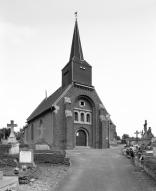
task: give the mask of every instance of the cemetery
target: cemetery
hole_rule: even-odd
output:
[[[150,126],[148,130],[147,129],[147,122],[145,119],[144,129],[141,133],[141,137],[139,140],[138,136],[139,132],[137,131],[135,132],[136,136],[136,138],[131,139],[127,139],[126,144],[122,152],[126,157],[132,160],[133,164],[137,167],[141,168],[149,175],[155,180],[156,180],[156,139],[153,135]]]
[[[44,140],[40,140],[34,145],[30,148],[27,144],[21,143],[17,141],[15,136],[14,127],[18,127],[17,126],[12,119],[9,125],[8,123],[6,128],[10,128],[10,135],[6,138],[2,138],[0,142],[0,191],[13,190],[20,190],[18,191],[31,190],[34,186],[33,190],[42,190],[43,186],[48,189],[52,187],[67,173],[68,167],[70,165],[69,158],[66,158],[66,152],[63,150],[53,151],[50,147]]]

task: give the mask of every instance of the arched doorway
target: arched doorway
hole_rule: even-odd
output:
[[[82,130],[78,130],[76,133],[76,146],[87,146],[87,135],[86,131],[85,131],[81,129]]]

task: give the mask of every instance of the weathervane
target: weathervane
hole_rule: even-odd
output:
[[[75,14],[75,18],[77,21],[77,16],[78,12],[77,11],[73,14]]]

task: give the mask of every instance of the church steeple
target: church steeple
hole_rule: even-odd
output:
[[[83,55],[80,38],[79,33],[77,18],[77,11],[75,14],[76,18],[75,23],[73,36],[71,50],[69,61],[62,70],[62,87],[65,87],[69,85],[70,84],[79,84],[90,87],[92,86],[92,67],[84,60]]]
[[[79,32],[77,18],[77,12],[75,12],[75,17],[76,17],[74,30],[72,42],[70,57],[70,60],[73,60],[71,59],[75,57],[78,58],[80,60],[84,60],[83,55],[81,44]]]

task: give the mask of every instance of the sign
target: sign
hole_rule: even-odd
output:
[[[24,150],[20,151],[19,160],[20,163],[33,163],[33,151],[32,150],[22,151]]]

